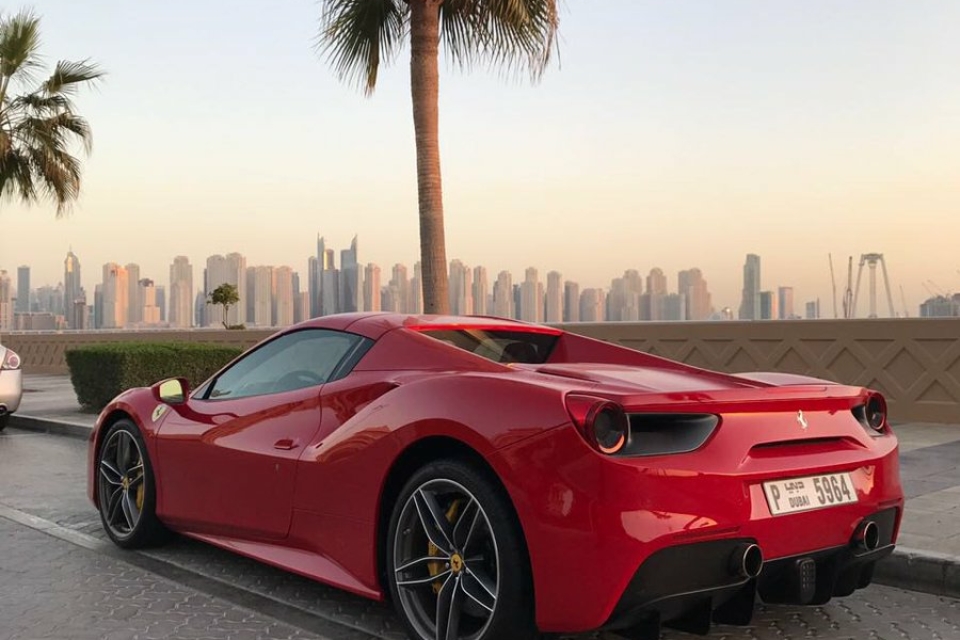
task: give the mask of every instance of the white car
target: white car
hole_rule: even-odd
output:
[[[21,359],[14,351],[0,345],[0,432],[6,427],[9,420],[10,415],[18,409],[22,395],[22,384]]]

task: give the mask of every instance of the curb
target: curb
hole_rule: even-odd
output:
[[[873,583],[902,589],[955,598],[960,598],[960,556],[898,546],[890,556],[876,563],[874,571]],[[49,418],[44,418],[18,414],[11,414],[10,427],[83,439],[88,439],[92,431],[91,426]]]
[[[49,418],[43,418],[15,413],[10,415],[9,427],[32,431],[72,437],[87,440],[93,430],[91,426]]]
[[[875,567],[873,582],[912,591],[918,591],[940,596],[960,598],[960,557],[946,554],[903,547],[898,547],[889,557],[878,562]]]

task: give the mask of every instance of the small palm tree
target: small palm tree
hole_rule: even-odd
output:
[[[534,80],[539,78],[549,62],[554,46],[558,23],[557,0],[321,0],[322,12],[319,47],[328,57],[341,79],[358,82],[369,96],[375,88],[380,64],[393,61],[408,34],[411,47],[411,89],[416,146],[422,277],[424,308],[427,313],[448,313],[449,307],[438,130],[439,46],[442,42],[449,57],[462,68],[478,62],[510,70],[527,69]]]
[[[56,204],[59,217],[80,194],[81,168],[78,158],[71,153],[73,143],[80,143],[88,154],[92,141],[90,126],[85,119],[76,114],[71,98],[81,86],[92,83],[103,75],[103,71],[88,61],[75,62],[58,61],[48,79],[35,85],[36,75],[42,64],[40,57],[39,18],[25,9],[17,14],[0,17],[0,199],[14,199],[30,205],[46,199]]]

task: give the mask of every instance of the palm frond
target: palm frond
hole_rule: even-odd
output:
[[[507,71],[526,70],[533,80],[538,80],[547,67],[556,48],[556,37],[559,24],[558,5],[557,0],[446,0],[441,6],[444,48],[454,61],[463,64],[478,60]]]
[[[37,195],[34,183],[31,163],[28,157],[25,157],[16,147],[8,147],[0,157],[0,199],[19,200],[27,204],[35,200]]]
[[[106,73],[96,65],[87,60],[76,62],[58,61],[53,73],[43,86],[43,90],[49,95],[73,94],[81,83],[94,83]]]
[[[92,133],[88,122],[75,111],[71,98],[82,85],[94,83],[105,74],[98,66],[87,60],[77,62],[59,61],[49,78],[31,91],[22,92],[22,86],[39,62],[39,19],[27,11],[16,15],[0,17],[0,199],[18,199],[28,205],[44,200],[52,201],[56,205],[57,217],[62,216],[80,194],[82,167],[74,145],[80,144],[88,154],[92,147]]]
[[[375,90],[380,64],[392,62],[401,47],[407,28],[408,9],[405,0],[321,0],[323,7],[321,18],[321,27],[317,42],[317,50],[329,60],[341,80],[361,85],[368,96]]]
[[[0,78],[6,88],[13,79],[29,80],[33,69],[40,65],[39,52],[40,45],[39,24],[39,18],[29,10],[23,10],[11,16],[0,17]]]

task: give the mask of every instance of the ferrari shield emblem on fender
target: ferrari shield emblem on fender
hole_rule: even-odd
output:
[[[167,409],[166,405],[160,404],[154,410],[152,414],[152,421],[155,422],[160,418]]]
[[[802,410],[799,410],[796,418],[797,422],[804,431],[808,428],[808,423],[806,419]]]

